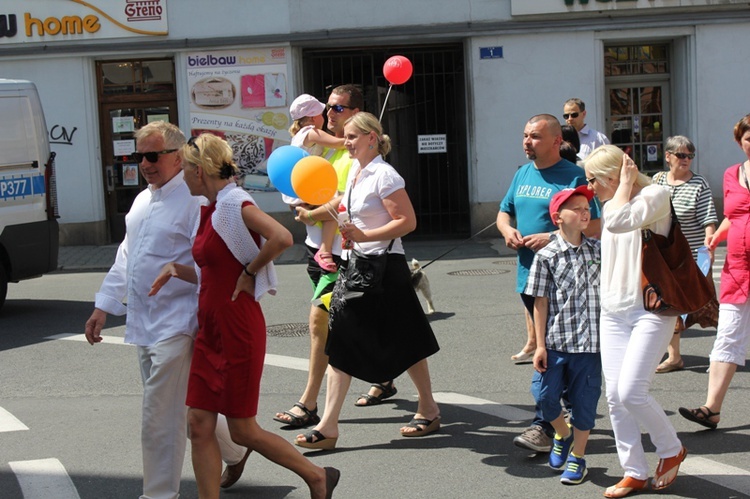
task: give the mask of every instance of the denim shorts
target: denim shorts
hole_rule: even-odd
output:
[[[571,424],[576,428],[583,431],[591,430],[595,426],[596,410],[601,393],[602,379],[601,357],[599,353],[567,353],[547,349],[547,370],[543,373],[535,372],[531,383],[531,392],[540,408],[545,421],[552,421],[560,416],[562,410],[561,401],[563,389],[567,387],[567,399],[571,407]]]

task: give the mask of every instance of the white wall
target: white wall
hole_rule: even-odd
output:
[[[697,122],[698,135],[696,141],[698,158],[701,162],[701,174],[707,177],[715,198],[722,198],[723,174],[727,167],[747,159],[733,138],[733,128],[737,121],[750,112],[750,52],[746,51],[748,28],[747,24],[700,26],[696,32],[698,102],[696,115],[691,118]]]
[[[475,173],[472,202],[492,202],[501,200],[508,188],[517,167],[528,162],[522,147],[523,129],[530,116],[543,113],[553,114],[562,121],[562,109],[564,101],[572,97],[580,97],[587,105],[587,123],[595,129],[603,129],[603,110],[597,108],[597,82],[603,79],[594,63],[597,57],[593,32],[477,37],[470,41],[470,54],[473,71],[470,77],[472,92],[475,163],[472,167]],[[479,60],[479,47],[503,46],[503,59]]]
[[[498,21],[510,19],[510,2],[506,0],[458,0],[438,3],[434,0],[381,0],[368,2],[347,0],[215,0],[209,3],[202,0],[169,0],[169,39],[199,38],[209,33],[213,36],[234,36],[305,32],[334,29],[355,30],[359,28],[368,28],[447,23]]]
[[[98,120],[96,114],[96,90],[89,88],[93,83],[92,78],[93,64],[87,58],[69,57],[56,57],[36,60],[31,63],[27,60],[3,60],[0,69],[0,77],[32,80],[38,88],[44,110],[50,141],[66,141],[62,136],[63,128],[70,139],[69,144],[51,144],[51,150],[56,152],[57,187],[59,204],[60,223],[75,223],[101,220],[105,218],[102,180],[98,149]]]

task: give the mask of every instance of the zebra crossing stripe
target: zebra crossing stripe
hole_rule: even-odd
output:
[[[29,428],[9,412],[4,409],[0,406],[0,432],[7,432],[28,430]]]
[[[70,477],[61,462],[54,458],[36,460],[8,462],[10,467],[16,476],[24,497],[31,499],[81,499]]]

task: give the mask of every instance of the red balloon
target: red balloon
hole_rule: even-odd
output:
[[[391,84],[398,85],[405,83],[411,77],[413,70],[412,64],[407,57],[397,55],[389,58],[385,63],[383,69],[384,76]]]

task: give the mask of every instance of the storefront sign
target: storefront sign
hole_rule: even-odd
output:
[[[643,9],[676,9],[708,7],[714,8],[719,5],[725,6],[730,5],[746,8],[747,0],[532,0],[511,0],[511,12],[513,16],[588,12],[595,13],[602,11],[623,11]]]
[[[275,190],[269,181],[265,167],[266,161],[272,150],[282,144],[288,144],[291,140],[288,130],[291,123],[288,108],[295,96],[287,96],[286,68],[287,58],[287,48],[281,47],[251,50],[215,51],[186,54],[187,79],[190,90],[190,103],[192,136],[206,131],[221,136],[230,143],[234,151],[234,158],[244,177],[245,187],[252,190]]]
[[[83,40],[145,36],[164,36],[168,35],[167,14],[167,0],[4,0],[0,6],[0,44],[9,44],[35,42],[53,43],[74,40]]]
[[[443,153],[447,152],[447,134],[432,134],[430,135],[418,135],[418,154]]]

